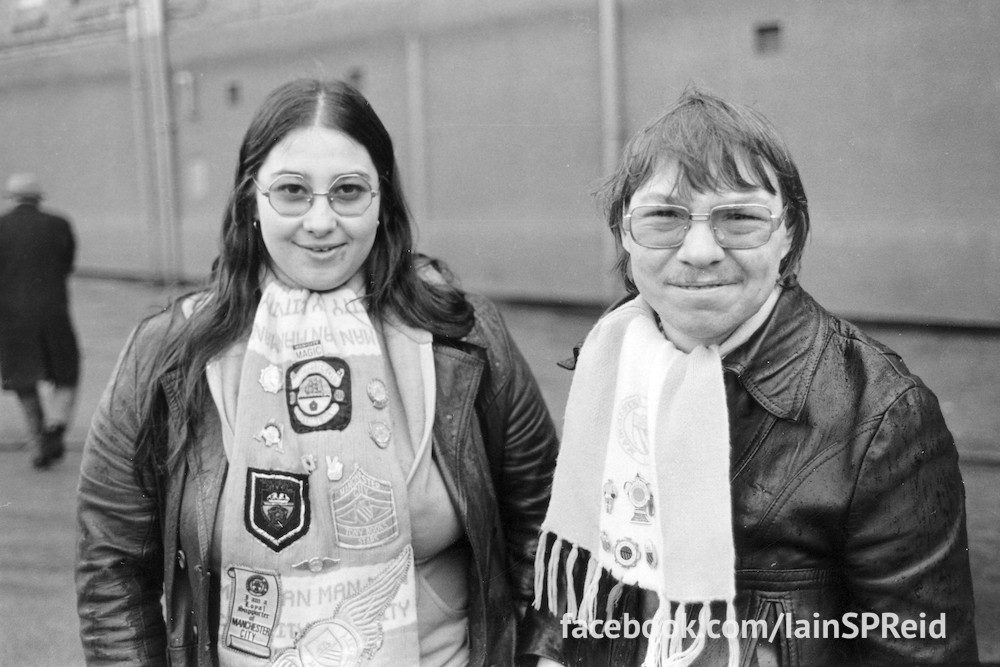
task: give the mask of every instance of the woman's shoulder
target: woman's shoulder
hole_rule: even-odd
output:
[[[132,345],[140,350],[155,350],[172,336],[176,334],[179,329],[208,299],[208,292],[200,291],[186,294],[173,299],[158,311],[144,318],[134,327],[131,337]]]

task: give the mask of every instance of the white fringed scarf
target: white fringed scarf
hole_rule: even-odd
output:
[[[567,615],[582,624],[597,618],[599,581],[604,572],[623,584],[637,585],[655,593],[659,601],[643,667],[691,665],[706,645],[711,602],[726,603],[726,621],[735,621],[735,564],[729,472],[730,453],[728,415],[719,347],[698,347],[685,355],[659,331],[653,310],[640,296],[604,316],[588,335],[580,353],[566,409],[563,439],[535,569],[535,608],[545,600],[549,609],[556,612],[560,583],[567,593]],[[581,599],[577,600],[572,574],[580,548],[590,552]],[[693,605],[700,605],[695,640],[681,634]],[[729,638],[729,666],[739,664],[738,638]],[[563,573],[558,572],[563,542],[569,549]],[[543,548],[550,533],[555,539],[550,551]],[[777,290],[766,305],[765,318],[777,297]],[[616,604],[612,592],[606,606]]]

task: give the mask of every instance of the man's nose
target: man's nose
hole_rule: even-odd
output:
[[[716,240],[710,222],[706,219],[695,219],[702,216],[692,216],[691,222],[682,244],[677,250],[677,258],[681,261],[696,266],[705,266],[722,260],[725,256],[725,251]]]

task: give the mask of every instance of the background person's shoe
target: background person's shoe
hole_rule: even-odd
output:
[[[63,457],[65,452],[65,447],[63,439],[65,432],[65,425],[57,425],[52,427],[47,428],[42,435],[40,443],[40,452],[32,461],[33,466],[37,469],[46,469]]]

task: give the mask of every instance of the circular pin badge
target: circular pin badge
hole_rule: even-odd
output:
[[[381,380],[376,378],[370,381],[367,386],[367,394],[374,407],[378,409],[384,409],[388,403],[388,395],[385,383]]]
[[[618,540],[614,547],[614,557],[617,563],[623,567],[630,568],[635,566],[641,557],[641,552],[638,545],[634,540],[627,538],[623,538]]]
[[[272,364],[261,370],[259,377],[259,383],[264,391],[271,393],[277,393],[281,391],[283,387],[283,383],[281,370],[277,366]]]
[[[391,430],[389,426],[385,421],[379,420],[369,421],[369,433],[372,439],[378,447],[385,449],[389,444],[391,437]]]

